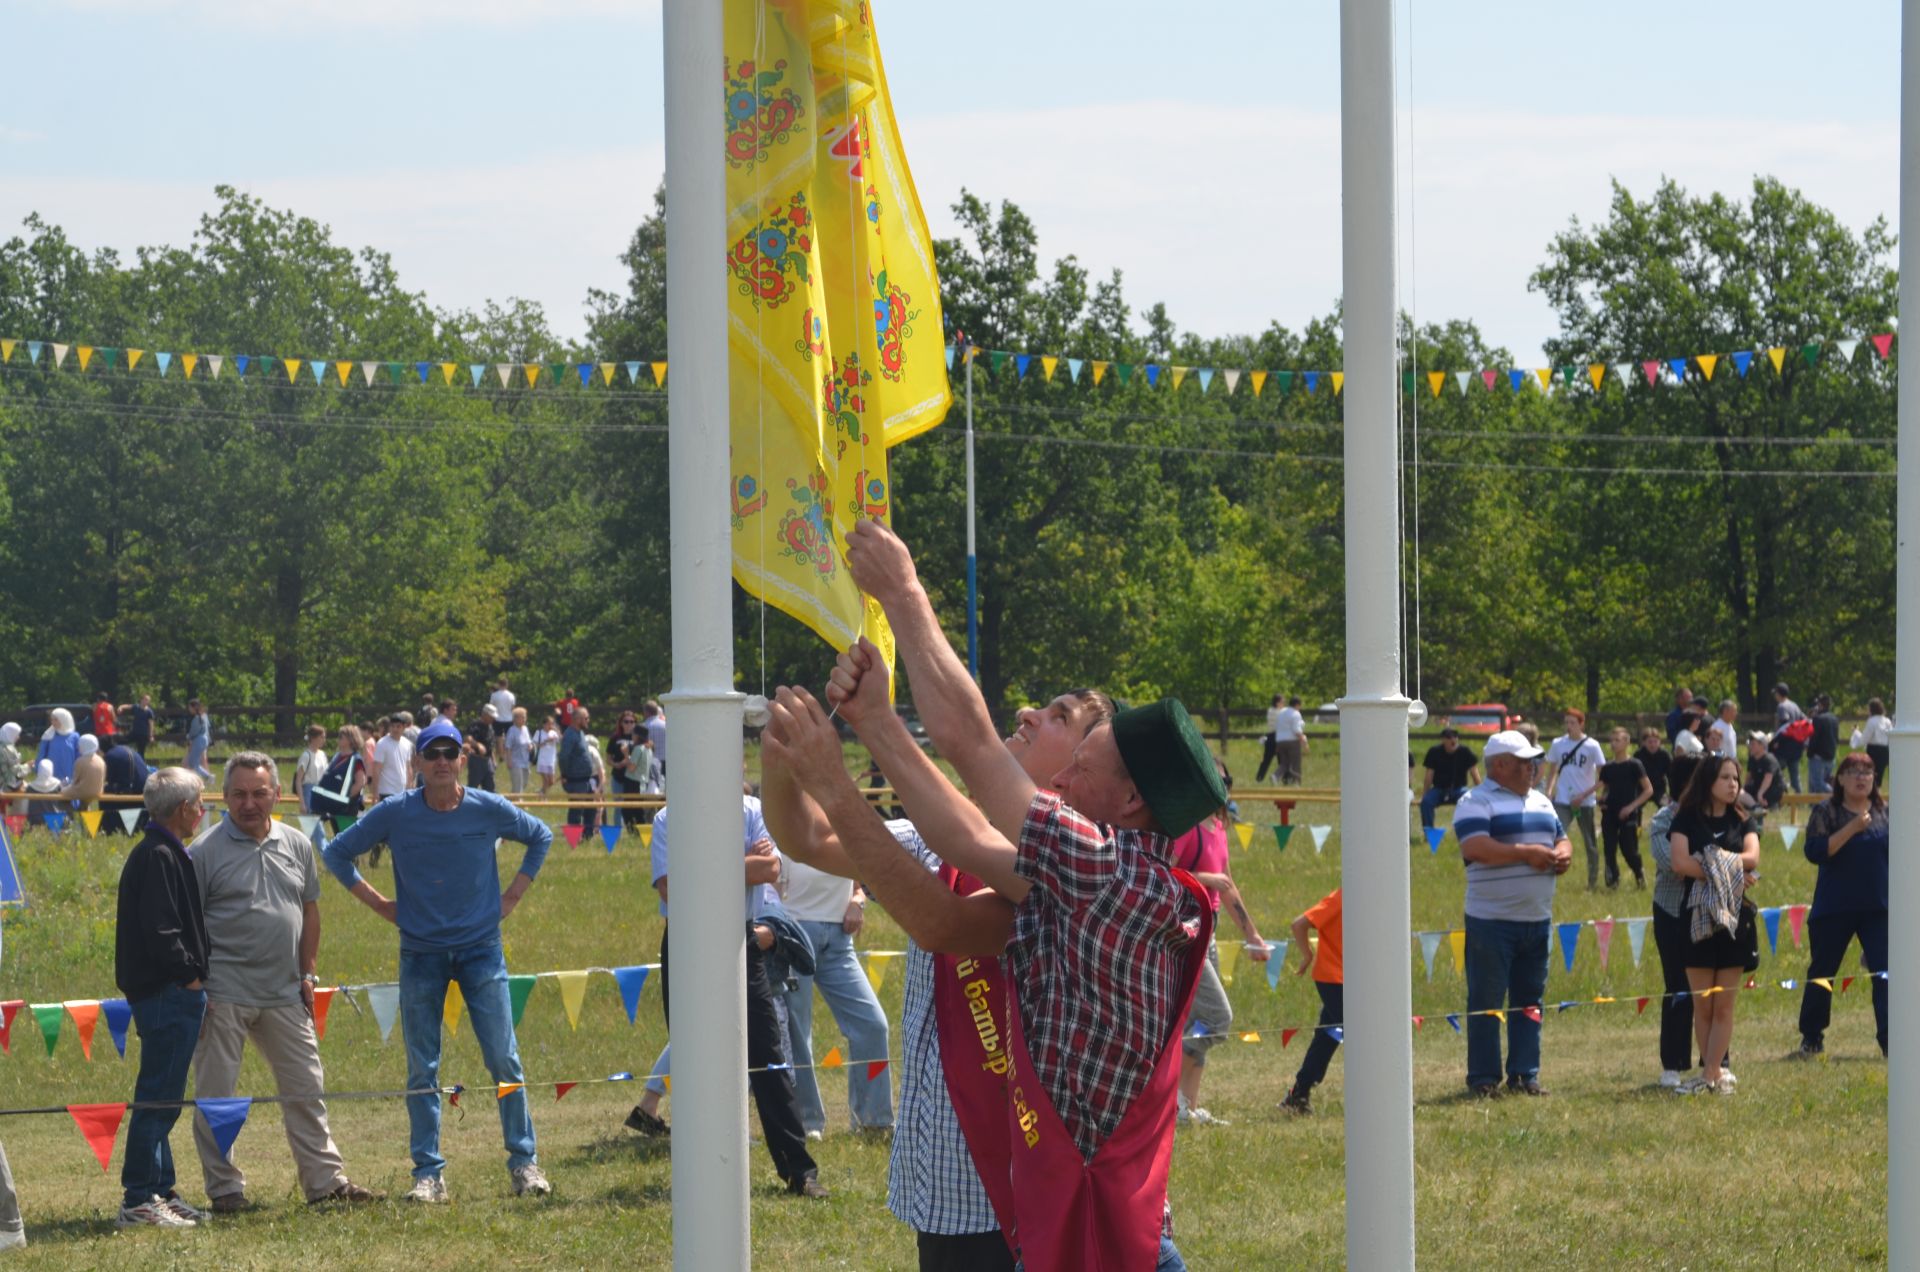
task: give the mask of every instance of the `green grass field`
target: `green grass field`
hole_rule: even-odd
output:
[[[1443,947],[1429,983],[1417,945],[1407,944],[1416,1010],[1428,1018],[1414,1038],[1420,1262],[1428,1268],[1832,1268],[1885,1265],[1886,1067],[1875,1046],[1866,984],[1839,998],[1825,1064],[1787,1064],[1799,995],[1773,988],[1742,995],[1733,1047],[1742,1084],[1735,1097],[1679,1099],[1656,1090],[1656,1015],[1636,1015],[1631,997],[1660,992],[1652,941],[1636,969],[1622,927],[1602,970],[1588,928],[1571,975],[1554,952],[1548,1000],[1619,996],[1622,1003],[1546,1015],[1543,1075],[1550,1099],[1464,1100],[1464,1042],[1442,1018],[1464,1006],[1464,987]],[[619,1127],[638,1085],[582,1085],[557,1104],[550,1088],[534,1090],[533,1116],[556,1195],[540,1203],[510,1197],[491,1093],[475,1091],[446,1116],[444,1141],[454,1205],[426,1212],[391,1202],[348,1213],[312,1213],[301,1203],[275,1109],[257,1107],[234,1150],[264,1208],[191,1233],[114,1233],[119,1157],[105,1175],[67,1116],[0,1117],[32,1241],[18,1267],[182,1266],[403,1268],[668,1266],[670,1245],[669,1150]],[[1231,1126],[1180,1132],[1171,1184],[1180,1244],[1195,1269],[1338,1268],[1344,1253],[1342,1111],[1350,1097],[1338,1059],[1308,1121],[1277,1112],[1305,1039],[1281,1048],[1281,1028],[1313,1024],[1318,998],[1290,973],[1273,993],[1257,967],[1243,962],[1232,990],[1239,1027],[1261,1032],[1259,1045],[1228,1041],[1212,1052],[1204,1103]],[[0,997],[35,1002],[112,997],[114,886],[127,841],[34,833],[16,847],[31,906],[8,912]],[[809,1204],[783,1196],[763,1149],[752,1155],[754,1255],[763,1267],[912,1268],[912,1235],[885,1210],[886,1145],[843,1132],[845,1086],[827,1075],[831,1132],[815,1149],[833,1199]],[[510,967],[523,973],[653,962],[660,931],[640,845],[625,840],[615,853],[558,842],[536,886],[505,928]],[[631,1026],[610,976],[591,978],[577,1030],[570,1029],[554,982],[541,982],[518,1033],[529,1079],[537,1084],[647,1069],[665,1037],[656,986],[647,987]],[[117,1058],[103,1022],[85,1062],[68,1021],[52,1059],[24,1011],[0,1066],[0,1108],[130,1099],[135,1065]],[[1291,918],[1338,883],[1343,848],[1334,805],[1296,809],[1295,821],[1336,827],[1320,856],[1303,830],[1281,854],[1263,827],[1232,865],[1263,932],[1280,940]],[[396,1193],[408,1184],[407,1127],[399,1101],[341,1101],[331,1107],[332,1126],[354,1179]],[[327,879],[320,969],[325,983],[387,982],[395,977],[395,934]],[[393,1089],[405,1078],[399,1036],[382,1045],[373,1020],[336,1001],[321,1052],[334,1090]],[[1411,869],[1414,928],[1458,927],[1463,883],[1452,839],[1434,856],[1421,844],[1373,846],[1379,860]],[[1587,894],[1576,840],[1576,867],[1560,884],[1557,919],[1649,914],[1647,893]],[[1810,900],[1814,869],[1767,834],[1760,904]],[[442,1063],[445,1081],[488,1086],[470,1030],[463,1025]],[[1806,972],[1783,923],[1779,955],[1762,952],[1761,986]],[[184,1195],[202,1200],[199,1169],[184,1123],[173,1135]],[[1333,785],[1338,750],[1323,742],[1309,758],[1309,784]],[[875,906],[862,943],[897,950],[903,939]],[[250,1056],[241,1093],[271,1094],[271,1079]],[[898,1020],[901,964],[893,960],[880,996]],[[1230,757],[1244,784],[1258,758],[1243,746]],[[816,1055],[839,1041],[822,1006]],[[1266,823],[1268,806],[1243,801],[1243,816]]]

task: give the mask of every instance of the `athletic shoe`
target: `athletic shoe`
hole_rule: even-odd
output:
[[[0,1252],[22,1248],[27,1245],[27,1239],[23,1228],[19,1229],[0,1230]]]
[[[1723,1067],[1722,1080],[1730,1087],[1737,1086],[1738,1081],[1737,1077],[1733,1071]]]
[[[824,1139],[823,1131],[815,1129],[806,1130],[806,1139],[811,1142],[820,1142]]]
[[[166,1207],[180,1217],[196,1225],[206,1222],[210,1215],[195,1208],[176,1195],[170,1195],[161,1199]]]
[[[123,1229],[141,1227],[151,1227],[169,1229],[190,1229],[196,1227],[195,1221],[183,1217],[167,1206],[164,1199],[155,1196],[137,1206],[121,1206],[116,1221],[116,1228]]]
[[[1710,1090],[1710,1084],[1701,1076],[1692,1076],[1679,1083],[1673,1090],[1676,1095],[1687,1096],[1697,1095]]]
[[[1216,1117],[1203,1107],[1191,1107],[1178,1115],[1186,1125],[1201,1126],[1218,1126],[1223,1127],[1231,1124],[1226,1121]]]
[[[1666,1069],[1661,1072],[1658,1081],[1660,1087],[1671,1090],[1680,1086],[1683,1080],[1681,1073],[1670,1069]]]
[[[403,1195],[403,1200],[423,1204],[447,1204],[450,1200],[450,1196],[442,1178],[436,1176],[417,1177],[408,1192]]]
[[[1279,1106],[1282,1111],[1299,1116],[1311,1115],[1310,1092],[1295,1085],[1290,1090]]]
[[[648,1137],[670,1137],[670,1129],[668,1123],[656,1114],[648,1112],[641,1105],[635,1105],[623,1123],[626,1127]]]
[[[1823,1043],[1803,1041],[1799,1047],[1788,1053],[1784,1059],[1792,1061],[1807,1061],[1821,1059],[1824,1054]]]
[[[1536,1097],[1546,1096],[1550,1093],[1538,1083],[1537,1079],[1530,1077],[1523,1078],[1515,1076],[1508,1079],[1507,1087],[1508,1091]]]
[[[1715,1083],[1710,1088],[1713,1093],[1719,1095],[1733,1095],[1736,1090],[1736,1081],[1732,1073],[1723,1073],[1722,1077]]]
[[[1469,1089],[1472,1096],[1485,1100],[1492,1100],[1500,1098],[1503,1093],[1503,1088],[1498,1082],[1474,1084]]]
[[[550,1183],[538,1163],[530,1162],[522,1166],[513,1168],[511,1172],[513,1193],[517,1196],[528,1195],[542,1197],[550,1195],[552,1191]]]

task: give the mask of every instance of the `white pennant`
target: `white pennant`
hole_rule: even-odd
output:
[[[217,380],[224,363],[224,357],[220,355],[207,355],[205,359],[209,366],[210,372],[210,379]]]
[[[365,991],[376,1018],[382,1041],[388,1041],[397,1014],[398,1002],[398,985],[393,983],[364,986]]]
[[[1784,847],[1789,851],[1793,850],[1801,833],[1801,828],[1793,825],[1782,825],[1778,828],[1782,839]]]
[[[1860,343],[1859,339],[1844,339],[1836,342],[1841,354],[1843,363],[1850,363]],[[60,346],[54,346],[57,350]]]
[[[502,389],[508,387],[513,368],[511,364],[498,364],[495,369]]]
[[[1316,853],[1321,852],[1332,828],[1328,825],[1311,825],[1309,828],[1315,844]]]
[[[66,344],[54,343],[49,346],[52,352],[51,361],[51,367],[56,370],[60,369],[62,363],[70,346]]]
[[[1468,392],[1468,388],[1471,372],[1465,371],[1458,371],[1455,375],[1461,394],[1464,395]]]
[[[360,364],[363,376],[367,385],[371,387],[375,382],[375,377],[381,364],[377,361],[365,361]]]
[[[1633,963],[1636,968],[1640,965],[1648,918],[1632,918],[1625,920],[1627,926]]]
[[[130,836],[134,831],[141,811],[137,808],[123,808],[118,811],[124,828]]]
[[[1441,942],[1445,934],[1440,932],[1423,931],[1418,933],[1428,981],[1432,981],[1435,958]]]
[[[1630,387],[1633,383],[1633,368],[1631,363],[1624,363],[1614,364],[1613,369],[1623,387]]]
[[[1226,369],[1221,372],[1223,377],[1228,395],[1233,394],[1242,375],[1242,371],[1235,369]]]

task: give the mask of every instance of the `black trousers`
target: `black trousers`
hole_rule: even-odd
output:
[[[1861,945],[1862,961],[1869,972],[1886,971],[1888,953],[1888,915],[1886,911],[1836,913],[1806,920],[1810,953],[1807,979],[1835,977],[1850,943],[1857,937]],[[1830,1021],[1834,992],[1809,983],[1804,988],[1798,1025],[1804,1041],[1821,1046]],[[1878,1043],[1884,1054],[1887,1050],[1888,981],[1875,977],[1870,979]]]
[[[1614,809],[1602,807],[1602,833],[1605,861],[1605,882],[1608,887],[1616,886],[1622,878],[1617,857],[1624,857],[1637,882],[1645,879],[1639,847],[1639,822],[1625,823],[1620,821]]]
[[[1683,1073],[1693,1068],[1694,1013],[1692,997],[1676,997],[1689,989],[1685,967],[1691,948],[1687,918],[1668,915],[1659,905],[1653,905],[1653,933],[1661,964],[1665,997],[1661,1004],[1659,1052],[1662,1069]]]
[[[792,1069],[768,1070],[768,1066],[783,1062],[782,1049],[785,1031],[766,969],[766,955],[749,939],[746,948],[746,1014],[749,1081],[766,1144],[780,1178],[791,1186],[818,1169],[807,1148],[806,1134],[798,1112]],[[663,931],[660,953],[660,973],[663,1009],[671,1030],[668,955],[668,939]]]
[[[1318,1023],[1295,1080],[1295,1088],[1305,1093],[1324,1080],[1332,1058],[1341,1044],[1329,1026],[1343,1026],[1344,1017],[1343,998],[1344,984],[1315,981],[1315,986],[1323,1003]]]
[[[1263,749],[1262,758],[1258,767],[1256,782],[1263,782],[1269,770],[1276,761],[1276,743],[1273,735],[1269,734],[1262,737]]]
[[[645,824],[650,824],[651,814],[648,810],[635,807],[626,807],[619,810],[624,827],[629,829]],[[615,794],[624,799],[633,798],[639,794],[640,788],[639,783],[619,778],[613,778]]]
[[[1865,749],[1874,766],[1874,789],[1878,790],[1884,782],[1885,776],[1890,763],[1890,746],[1885,744],[1870,744]]]
[[[956,1235],[917,1233],[919,1272],[1014,1272],[1016,1264],[1004,1238],[999,1230],[983,1233]]]

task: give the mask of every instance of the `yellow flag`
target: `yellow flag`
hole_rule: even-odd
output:
[[[456,370],[456,364],[448,362],[439,364],[439,368],[443,375],[443,383],[449,387],[453,382],[454,374]]]
[[[128,367],[129,371],[136,369],[139,362],[144,355],[144,350],[130,348],[126,350],[128,361]]]
[[[80,817],[90,837],[96,836],[102,819],[102,813],[97,810],[85,810],[80,813]]]
[[[1448,940],[1451,954],[1457,972],[1464,974],[1466,934],[1464,930],[1456,929],[1448,932]]]
[[[1768,357],[1777,374],[1782,371],[1784,358],[1786,351],[1784,347],[1772,347],[1767,350]]]
[[[497,1087],[497,1099],[503,1099],[512,1094],[523,1089],[524,1084],[517,1082],[498,1082]]]
[[[187,353],[181,355],[182,362],[185,378],[191,379],[196,369],[199,358],[198,354]]]
[[[1818,978],[1811,978],[1811,983],[1819,986],[1831,993],[1833,989],[1833,983],[1831,978],[1822,977]]]
[[[884,955],[876,953],[868,953],[865,960],[865,966],[866,974],[874,990],[878,992],[885,980],[887,969],[887,960]]]
[[[1261,392],[1268,377],[1268,372],[1261,370],[1250,371],[1250,378],[1256,399],[1260,396]]]
[[[652,830],[651,825],[643,822],[639,828],[640,838],[644,847],[650,850]]]
[[[1506,1013],[1504,1009],[1495,1008],[1489,1010],[1488,1014],[1493,1015],[1500,1023],[1505,1023],[1506,1019]]]
[[[1719,355],[1704,355],[1697,355],[1695,360],[1699,365],[1706,380],[1711,380]]]
[[[1446,378],[1446,373],[1437,371],[1428,373],[1428,380],[1432,396],[1437,398],[1441,394]]]
[[[1223,984],[1230,985],[1234,983],[1234,975],[1242,948],[1238,942],[1229,941],[1216,946],[1219,958],[1219,968],[1220,978]]]
[[[1335,371],[1330,373],[1334,393],[1337,397],[1342,391],[1344,379],[1344,372],[1340,371]]]
[[[617,363],[603,363],[598,365],[603,379],[603,384],[609,386],[613,383],[617,368]]]
[[[933,241],[919,205],[892,107],[870,4],[859,0],[813,0],[806,4],[727,0],[724,6],[732,479],[733,574],[745,591],[796,617],[837,648],[865,633],[892,663],[892,640],[879,609],[855,589],[841,558],[846,535],[862,518],[889,519],[893,504],[886,450],[942,422],[950,401]]]
[[[0,362],[10,361],[12,352],[17,343],[17,339],[0,339]]]
[[[1048,356],[1042,355],[1041,361],[1044,377],[1049,383],[1059,362],[1058,356]]]
[[[564,1006],[571,1027],[577,1030],[579,1014],[589,973],[585,969],[555,973]]]
[[[531,388],[536,386],[539,373],[542,368],[539,364],[526,364],[524,368],[527,377],[528,387]]]
[[[1539,380],[1543,390],[1549,389],[1551,380],[1552,372],[1552,368],[1536,368],[1535,373]]]
[[[1589,378],[1597,392],[1601,387],[1606,373],[1606,364],[1589,364],[1588,370]]]
[[[78,346],[76,351],[80,367],[83,372],[87,369],[94,352],[93,346]]]
[[[342,388],[346,387],[353,370],[353,364],[349,361],[336,361],[335,370],[339,383]]]
[[[1182,366],[1175,366],[1171,368],[1172,372],[1172,384],[1175,391],[1179,388],[1190,368]]]
[[[449,1037],[457,1036],[459,1024],[464,1003],[458,982],[449,982],[443,1009],[443,1020],[448,1032]]]
[[[1254,829],[1251,823],[1235,822],[1235,829],[1243,850],[1250,849]]]
[[[299,360],[290,358],[283,360],[289,384],[294,382],[302,365]]]
[[[1240,1033],[1240,1039],[1243,1043],[1256,1044],[1261,1042],[1261,1034],[1256,1030],[1250,1030]]]
[[[1110,364],[1106,362],[1096,360],[1092,362],[1092,376],[1094,385],[1098,386],[1104,377]]]
[[[663,387],[668,371],[668,365],[666,361],[657,361],[650,363],[650,367],[656,387]]]

